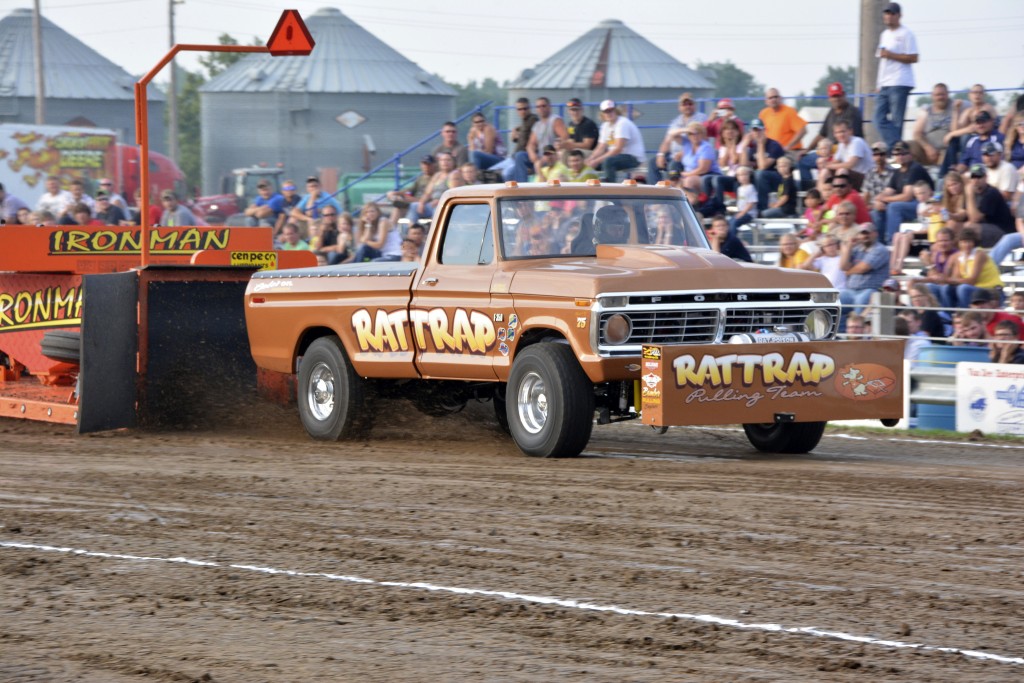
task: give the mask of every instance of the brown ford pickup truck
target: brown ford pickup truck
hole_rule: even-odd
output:
[[[497,420],[526,454],[540,456],[575,456],[587,446],[594,425],[638,418],[650,426],[741,424],[754,448],[770,452],[808,452],[816,446],[829,419],[877,418],[891,425],[902,415],[902,341],[835,341],[840,313],[837,290],[819,273],[740,263],[712,251],[696,215],[677,189],[663,186],[591,184],[508,184],[461,187],[443,195],[420,262],[377,262],[254,273],[246,291],[246,318],[252,356],[263,370],[297,375],[297,404],[302,423],[312,438],[334,440],[364,436],[373,418],[375,398],[404,396],[430,416],[459,410],[470,400],[492,400]]]

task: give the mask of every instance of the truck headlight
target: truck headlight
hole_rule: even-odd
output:
[[[629,338],[632,332],[632,323],[628,316],[620,313],[609,316],[606,321],[605,325],[604,336],[606,342],[612,345],[617,345],[624,344]]]
[[[826,311],[819,309],[809,313],[805,319],[804,326],[807,334],[813,340],[823,339],[827,337],[832,327],[832,320],[830,314]]]

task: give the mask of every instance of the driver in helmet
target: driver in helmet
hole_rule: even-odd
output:
[[[629,240],[629,220],[626,212],[621,206],[609,205],[600,208],[595,215],[595,244],[627,244]]]

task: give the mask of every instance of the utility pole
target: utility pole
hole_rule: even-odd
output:
[[[866,95],[874,92],[877,80],[878,62],[876,55],[878,40],[883,28],[882,19],[882,9],[886,0],[861,0],[860,33],[859,60],[857,72],[857,92]],[[875,101],[874,97],[867,97],[860,103],[864,120],[873,120],[875,108]],[[870,135],[865,131],[869,143],[880,139],[876,127],[872,126]]]
[[[170,64],[170,81],[168,95],[168,156],[176,165],[179,161],[177,93],[178,95],[176,62],[173,58]],[[175,6],[184,0],[168,0],[169,42],[169,48],[173,49],[176,44],[175,35]]]
[[[34,0],[33,26],[35,91],[35,124],[40,125],[45,124],[45,85],[42,42],[42,36],[40,0]]]

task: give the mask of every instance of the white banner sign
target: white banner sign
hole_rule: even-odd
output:
[[[976,429],[986,433],[1024,434],[1024,365],[963,362],[957,364],[956,429],[960,432],[970,432]]]

